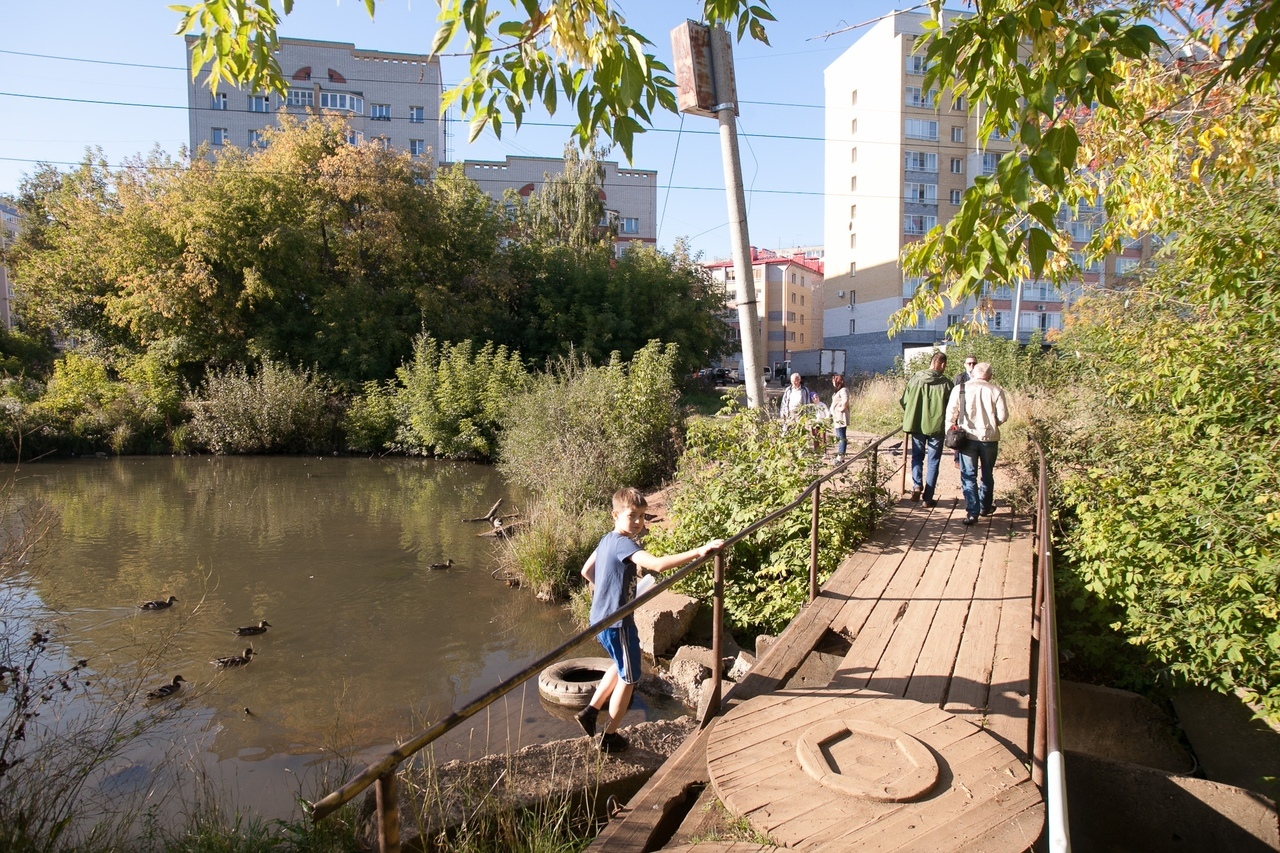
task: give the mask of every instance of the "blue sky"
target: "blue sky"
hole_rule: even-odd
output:
[[[60,164],[79,161],[87,146],[101,146],[110,164],[157,146],[175,155],[187,141],[184,44],[173,32],[179,20],[163,0],[120,0],[106,4],[89,0],[0,0],[0,159],[0,193],[13,193],[38,160]],[[861,31],[824,35],[878,17],[896,7],[885,0],[775,0],[772,8],[779,21],[769,28],[771,47],[748,41],[735,46],[744,180],[747,189],[751,243],[764,248],[822,243],[822,69],[854,42]],[[708,258],[728,256],[729,240],[719,143],[714,119],[660,113],[652,130],[636,140],[634,166],[658,171],[659,244],[666,249],[681,235]],[[299,0],[281,27],[284,36],[352,42],[359,48],[426,53],[435,30],[436,3],[431,0],[381,0],[373,21],[358,0]],[[468,146],[463,125],[458,124],[451,141],[453,159],[501,159],[508,155],[559,156],[568,137],[568,127],[506,127],[500,141],[488,133]],[[654,42],[657,56],[670,64],[669,31],[688,17],[698,18],[702,3],[692,0],[633,0],[619,4],[631,24]],[[443,59],[445,83],[460,80],[465,60]],[[534,115],[531,119],[569,124],[564,114],[550,119]]]

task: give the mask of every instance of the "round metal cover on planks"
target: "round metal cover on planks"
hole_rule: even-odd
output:
[[[732,709],[711,731],[707,748],[708,766],[716,794],[730,811],[747,819],[753,828],[787,847],[842,850],[865,844],[880,850],[982,850],[986,853],[1027,850],[1036,841],[1045,820],[1042,798],[1019,759],[989,733],[934,706],[865,690],[821,688],[787,690],[755,697]]]

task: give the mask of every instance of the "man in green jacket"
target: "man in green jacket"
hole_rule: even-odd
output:
[[[927,369],[917,371],[909,380],[900,401],[904,409],[903,430],[910,435],[912,448],[911,469],[913,485],[912,500],[920,500],[922,495],[927,507],[936,507],[935,490],[943,445],[946,405],[954,384],[945,375],[947,358],[944,352],[935,352]]]

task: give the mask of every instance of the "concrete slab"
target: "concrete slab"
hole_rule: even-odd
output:
[[[667,590],[656,596],[654,600],[634,613],[642,651],[653,658],[667,655],[683,640],[687,633],[700,604],[697,599]]]
[[[1061,707],[1063,743],[1073,751],[1158,769],[1174,773],[1188,774],[1194,771],[1196,762],[1176,738],[1173,720],[1143,696],[1127,691],[1067,681],[1061,683]]]
[[[1173,702],[1178,718],[1205,775],[1210,779],[1255,791],[1275,800],[1280,799],[1280,732],[1254,716],[1253,709],[1234,695],[1227,695],[1200,688],[1188,688],[1175,692]]]

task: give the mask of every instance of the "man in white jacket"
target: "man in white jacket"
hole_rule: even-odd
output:
[[[980,362],[972,369],[969,380],[951,393],[946,412],[947,429],[957,424],[967,437],[966,446],[961,452],[961,483],[966,502],[966,517],[963,523],[968,526],[976,523],[980,515],[988,516],[994,513],[993,496],[994,480],[993,471],[998,452],[999,426],[1008,420],[1008,414],[1004,391],[991,381],[992,370],[990,363]],[[981,464],[981,481],[976,475]],[[963,408],[961,404],[962,387],[964,399]]]

